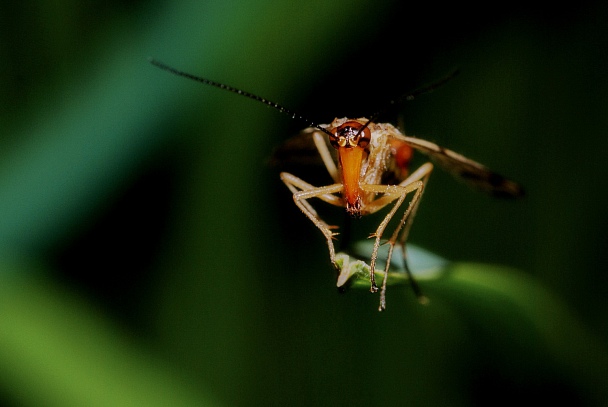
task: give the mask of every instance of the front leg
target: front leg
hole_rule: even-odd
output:
[[[326,239],[329,251],[330,260],[333,266],[337,269],[335,257],[335,250],[333,241],[334,236],[338,234],[331,231],[332,227],[322,220],[307,199],[314,198],[318,198],[330,204],[340,207],[344,205],[342,199],[334,194],[342,192],[343,188],[343,184],[336,184],[320,187],[315,187],[309,184],[297,177],[291,174],[284,172],[280,174],[282,180],[293,193],[293,198],[295,203],[300,209],[313,223],[322,232]]]
[[[398,200],[391,211],[380,224],[375,234],[376,240],[370,266],[373,274],[376,259],[381,237],[386,227],[399,207],[403,203],[405,196],[411,192],[415,192],[399,223],[388,241],[389,247],[381,293],[379,311],[386,309],[386,289],[387,279],[394,247],[399,236],[403,252],[404,266],[413,290],[420,303],[425,303],[429,300],[423,295],[412,274],[407,263],[406,252],[406,242],[425,187],[433,168],[432,163],[425,163],[397,186],[393,187],[381,185],[379,186],[367,186],[379,192],[386,188],[387,190],[382,197],[378,198],[369,205],[369,209],[372,213],[380,209],[395,199],[397,193]],[[398,191],[401,191],[401,196]]]
[[[397,238],[405,225],[405,238],[406,236],[421,198],[426,180],[417,180],[405,185],[390,186],[384,185],[365,185],[361,188],[367,192],[382,193],[383,196],[368,204],[369,211],[372,213],[379,210],[395,200],[393,207],[378,226],[374,235],[375,241],[370,262],[370,275],[371,291],[374,292],[378,291],[375,281],[375,267],[377,259],[380,242],[386,228],[405,200],[406,196],[412,192],[415,192],[407,208],[404,212],[391,237],[388,241],[389,247],[380,297],[379,311],[386,309],[386,291],[388,274],[390,267],[392,254]],[[419,291],[413,281],[407,265],[406,270],[417,295],[419,295]]]
[[[373,213],[381,209],[394,202],[392,208],[379,225],[374,233],[371,237],[375,238],[374,246],[370,261],[370,292],[377,292],[378,290],[375,279],[375,267],[378,255],[381,239],[387,226],[397,211],[401,206],[409,193],[422,187],[421,182],[417,182],[406,186],[370,185],[361,185],[362,190],[366,192],[372,192],[383,196],[366,205],[365,209],[369,213]],[[386,307],[382,306],[390,260],[391,251],[389,248],[389,258],[387,262],[381,295],[381,311]],[[411,205],[405,213],[409,213],[411,207]],[[396,227],[401,230],[401,223]]]

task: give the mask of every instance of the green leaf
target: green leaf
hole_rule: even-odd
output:
[[[341,252],[336,254],[336,262],[339,269],[338,288],[350,282],[355,286],[369,286],[370,270],[369,261],[359,260],[371,258],[374,242],[370,240],[363,240],[354,244],[350,253]],[[439,256],[416,245],[408,244],[407,249],[408,264],[413,276],[418,280],[429,280],[438,278],[449,262]],[[392,253],[387,285],[409,284],[409,279],[404,267],[402,248],[397,245]],[[383,245],[379,247],[375,273],[377,281],[383,281],[385,273],[386,262],[389,246]]]

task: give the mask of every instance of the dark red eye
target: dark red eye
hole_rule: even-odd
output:
[[[368,127],[364,127],[366,128],[359,134],[358,146],[362,148],[367,148],[370,142],[371,138],[371,136],[370,131]]]
[[[333,135],[329,137],[330,144],[335,148],[338,149],[340,146],[340,141],[341,137],[338,132],[338,130],[337,128],[332,130]]]
[[[361,130],[364,125],[356,121],[347,121],[333,131],[335,137],[330,137],[330,142],[334,148],[345,147],[350,148],[355,147],[366,148],[369,144],[371,136],[368,126]]]

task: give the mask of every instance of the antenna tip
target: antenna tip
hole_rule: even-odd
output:
[[[150,57],[150,55],[147,59],[150,64],[157,66],[163,66],[165,65],[153,57]]]

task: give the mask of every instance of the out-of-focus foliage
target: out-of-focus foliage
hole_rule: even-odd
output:
[[[608,286],[605,279],[607,182],[601,166],[608,144],[607,28],[608,8],[601,3],[580,3],[564,11],[518,5],[482,16],[458,4],[443,6],[394,2],[340,1],[275,2],[259,1],[87,2],[59,1],[0,3],[0,389],[0,404],[9,406],[226,405],[491,405],[558,401],[579,405],[605,405],[608,400]],[[298,210],[268,160],[273,148],[304,125],[250,100],[169,75],[148,64],[147,57],[262,95],[325,124],[337,116],[359,116],[373,113],[386,101],[460,67],[460,75],[434,92],[407,103],[381,119],[403,122],[406,133],[436,141],[521,182],[529,193],[522,201],[503,202],[472,193],[438,169],[433,173],[411,233],[412,241],[450,261],[437,279],[420,281],[431,303],[421,307],[406,286],[391,286],[386,313],[377,313],[377,296],[357,288],[338,294],[322,236]],[[379,220],[372,217],[352,233],[365,237]],[[340,223],[343,214],[327,210]],[[312,172],[295,174],[311,180]]]

